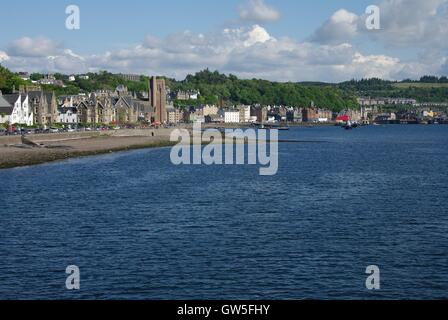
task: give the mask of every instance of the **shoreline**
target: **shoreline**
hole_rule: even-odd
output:
[[[130,151],[134,150],[147,149],[160,148],[173,146],[175,144],[168,142],[158,142],[156,143],[151,143],[139,145],[133,145],[107,149],[109,150],[83,151],[72,151],[57,153],[49,153],[46,155],[40,155],[39,158],[35,157],[25,159],[27,160],[19,161],[15,160],[11,161],[4,161],[0,160],[0,170],[3,170],[16,168],[32,166],[48,163],[56,162],[71,159],[82,158],[100,155]]]
[[[133,150],[169,147],[179,144],[176,142],[170,142],[170,136],[173,129],[183,129],[192,130],[192,127],[188,125],[169,129],[165,128],[157,129],[126,129],[118,131],[104,131],[46,134],[29,135],[25,137],[33,143],[38,145],[30,146],[22,144],[21,136],[0,136],[0,170],[37,165],[47,163],[75,158],[79,158]],[[299,141],[279,140],[279,143],[317,143],[325,141]],[[220,127],[228,129],[247,128],[247,126],[237,126],[233,124]],[[204,128],[216,128],[216,125],[205,125]],[[312,126],[320,126],[318,123]],[[247,144],[247,141],[240,141]]]
[[[29,166],[58,161],[70,159],[134,150],[168,147],[177,144],[170,141],[170,136],[171,130],[165,129],[157,130],[137,130],[117,132],[110,132],[104,133],[100,132],[65,134],[43,135],[27,136],[26,138],[36,144],[43,144],[43,147],[36,147],[21,145],[21,136],[14,136],[0,137],[0,170]]]
[[[58,152],[37,153],[32,156],[28,155],[24,158],[20,159],[7,159],[5,160],[0,158],[0,170],[3,170],[17,168],[31,166],[60,161],[71,159],[81,158],[107,154],[123,152],[135,150],[170,147],[176,144],[168,141],[160,141],[158,142],[151,142],[144,144],[130,145],[111,148],[100,150],[85,151],[81,150],[66,150]]]

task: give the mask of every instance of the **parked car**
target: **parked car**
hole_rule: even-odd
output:
[[[50,128],[49,131],[51,133],[58,133],[60,130],[57,128]]]
[[[20,130],[20,134],[24,135],[29,134],[35,133],[31,130],[33,129],[29,129],[21,128]]]

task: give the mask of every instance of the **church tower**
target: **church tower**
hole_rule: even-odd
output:
[[[160,124],[166,123],[167,119],[166,106],[166,88],[164,79],[157,79],[155,76],[150,79],[149,90],[150,90],[149,94],[151,105],[154,109],[155,115],[155,121],[162,123]]]

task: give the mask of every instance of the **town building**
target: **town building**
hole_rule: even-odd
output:
[[[219,108],[215,105],[206,105],[202,107],[203,111],[203,115],[206,116],[213,115],[217,115],[219,110]]]
[[[43,79],[38,80],[37,83],[41,85],[52,85],[60,87],[65,87],[65,86],[62,80],[57,80],[54,75],[50,74],[46,74]]]
[[[267,108],[259,106],[256,106],[251,108],[251,117],[256,117],[257,120],[256,121],[260,123],[263,123],[267,121],[268,116],[268,112]]]
[[[124,86],[118,86],[115,92],[108,91],[108,92],[103,91],[98,93],[93,93],[86,99],[80,102],[76,105],[77,111],[78,122],[84,124],[126,124],[146,121],[148,122],[153,117],[154,111],[150,104],[149,100],[143,100],[138,98],[134,95],[129,94],[127,90]],[[67,107],[71,107],[69,103]]]
[[[286,117],[287,121],[287,122],[300,123],[302,122],[302,109],[293,108],[293,109],[287,111]]]
[[[166,123],[167,119],[166,104],[166,87],[164,79],[158,79],[155,77],[151,77],[149,87],[150,92],[149,96],[150,96],[151,105],[154,109],[154,115],[153,122]]]
[[[328,122],[332,120],[333,118],[333,113],[331,110],[318,108],[314,107],[310,107],[306,108],[302,108],[302,121],[305,122],[313,122],[317,123]]]
[[[9,124],[16,124],[28,126],[32,126],[34,123],[34,114],[29,104],[29,98],[27,94],[14,93],[14,94],[3,95],[2,97],[7,101],[9,105],[11,105],[12,109],[8,109],[12,112],[9,115]],[[4,118],[6,118],[6,114]],[[4,110],[7,111],[7,109]]]
[[[30,79],[30,74],[27,72],[19,72],[17,73],[20,78],[25,81],[31,80]]]
[[[168,123],[172,124],[176,124],[180,123],[183,119],[183,112],[173,106],[166,106]]]
[[[31,91],[25,92],[28,94],[30,106],[34,113],[34,124],[41,126],[47,126],[57,122],[58,118],[57,106],[56,95],[52,92],[45,92],[40,90],[38,91]]]
[[[200,93],[198,90],[193,90],[189,91],[180,91],[176,92],[175,97],[176,100],[184,101],[191,100],[198,100]]]
[[[349,109],[344,112],[344,113],[350,117],[351,121],[355,122],[360,123],[363,121],[363,114],[361,110]]]
[[[79,122],[78,116],[77,109],[76,107],[62,107],[58,108],[58,121],[56,121],[60,124],[77,125]]]
[[[13,107],[8,101],[4,99],[0,90],[0,124],[10,123],[10,117],[13,111]]]
[[[136,82],[140,81],[142,77],[140,75],[132,74],[118,74],[118,77],[126,81],[131,81]]]
[[[251,108],[250,106],[246,106],[242,105],[244,106],[239,106],[238,109],[240,113],[239,118],[240,122],[246,123],[250,122],[251,114]]]
[[[239,123],[240,121],[240,111],[238,110],[228,110],[224,111],[224,122],[227,123]]]
[[[318,111],[316,108],[310,107],[312,108],[303,108],[302,111],[302,118],[303,122],[317,122],[319,118]]]
[[[224,123],[224,117],[218,114],[211,114],[213,115],[209,115],[205,116],[205,122],[208,123],[218,123],[216,124]]]
[[[405,98],[377,98],[365,97],[357,98],[359,105],[364,106],[372,106],[393,105],[411,105],[413,106],[417,104],[417,102],[415,99]]]
[[[204,109],[201,107],[191,107],[189,108],[183,112],[183,118],[184,122],[191,123],[198,122],[202,122],[202,118],[203,119],[205,123]]]

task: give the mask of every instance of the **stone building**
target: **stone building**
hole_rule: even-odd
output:
[[[182,121],[183,119],[183,112],[173,106],[169,106],[165,109],[167,110],[167,115],[168,123],[172,124],[176,124]]]
[[[127,93],[127,91],[121,91],[117,93],[108,95],[104,94],[99,95],[93,94],[86,100],[79,103],[77,107],[78,111],[78,119],[80,123],[87,124],[131,124],[145,121],[151,118],[154,112],[148,100],[141,100]]]
[[[34,112],[34,121],[36,125],[43,126],[48,126],[58,122],[58,114],[56,97],[53,92],[35,91],[28,92],[29,98],[29,103],[31,108]]]
[[[42,90],[41,86],[37,85],[28,85],[24,86],[20,86],[19,93],[23,95],[28,95],[29,99],[29,106],[33,112],[34,116],[34,124],[40,126],[48,126],[54,123],[58,123],[58,118],[57,101],[56,96],[54,92],[47,92]]]
[[[151,77],[149,87],[150,95],[149,93],[151,105],[154,109],[154,113],[153,118],[154,122],[165,123],[167,122],[166,101],[166,88],[164,79],[158,79],[155,77]]]
[[[257,118],[257,122],[262,123],[266,122],[268,117],[268,112],[267,108],[259,106],[251,108],[251,116]]]

